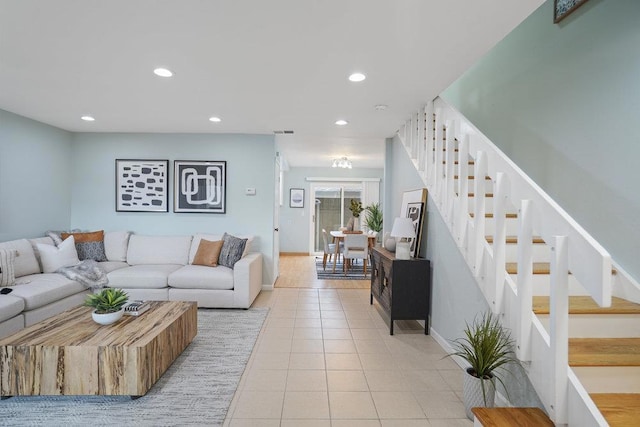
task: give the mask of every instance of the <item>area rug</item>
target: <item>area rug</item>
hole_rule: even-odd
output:
[[[115,425],[128,426],[219,426],[223,424],[228,409],[269,309],[264,307],[244,310],[198,309],[198,334],[190,344],[146,395],[134,400],[126,396],[49,396],[15,397],[0,401],[0,426],[111,426]]]
[[[342,259],[336,263],[335,273],[333,273],[333,262],[327,262],[326,269],[323,270],[322,257],[316,257],[316,264],[317,278],[327,280],[370,280],[370,263],[368,263],[366,277],[363,273],[363,265],[362,260],[358,260],[357,264],[351,266],[346,275],[343,271]]]

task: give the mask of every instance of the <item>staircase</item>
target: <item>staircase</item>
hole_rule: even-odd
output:
[[[640,425],[640,285],[615,263],[601,246],[493,144],[458,112],[438,97],[405,123],[398,135],[424,182],[492,310],[501,315],[503,324],[511,330],[517,345],[515,351],[545,407],[547,413],[556,425],[595,426],[621,426]]]

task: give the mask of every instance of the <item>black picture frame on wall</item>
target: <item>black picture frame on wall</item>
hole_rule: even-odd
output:
[[[184,160],[174,160],[174,213],[203,213],[226,214],[226,161],[206,161]]]
[[[290,191],[290,208],[304,208],[304,189],[300,188],[291,188]]]
[[[554,0],[554,23],[558,23],[568,16],[588,0]]]
[[[168,178],[169,160],[131,159],[115,159],[116,212],[168,212]]]

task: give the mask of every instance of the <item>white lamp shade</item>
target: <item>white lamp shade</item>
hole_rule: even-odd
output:
[[[399,217],[394,219],[393,229],[392,227],[391,236],[395,237],[404,238],[415,238],[415,231],[412,219],[410,218],[403,218]]]

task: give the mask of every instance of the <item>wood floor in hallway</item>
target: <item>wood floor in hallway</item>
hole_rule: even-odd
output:
[[[326,289],[370,289],[370,280],[321,280],[317,278],[315,263],[315,256],[292,255],[281,255],[280,260],[280,275],[277,280],[275,286],[277,288],[303,288]]]

